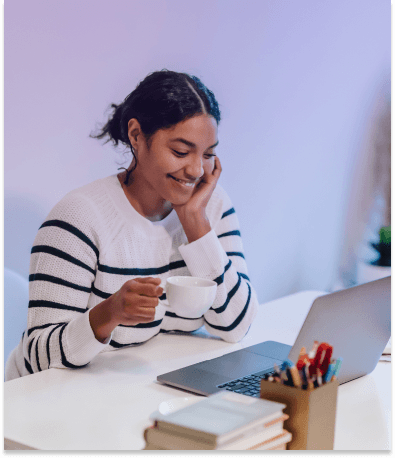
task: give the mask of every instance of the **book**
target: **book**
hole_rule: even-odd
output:
[[[176,411],[168,415],[163,415],[159,413],[154,417],[155,425],[159,430],[166,431],[170,434],[177,434],[184,437],[201,441],[211,444],[216,448],[230,440],[241,439],[243,435],[250,434],[262,425],[266,424],[282,416],[285,404],[244,395],[228,391],[221,391],[198,402]]]
[[[213,442],[208,442],[187,436],[169,432],[151,426],[144,431],[144,438],[148,444],[168,449],[177,450],[245,450],[249,447],[255,444],[259,444],[283,432],[283,427],[284,421],[288,419],[288,415],[284,414],[275,420],[271,421],[268,425],[264,424],[259,425],[259,428],[253,428],[251,432],[247,431],[226,442],[219,446]]]
[[[249,448],[238,448],[236,444],[231,443],[225,448],[220,448],[216,450],[230,451],[255,450],[286,450],[286,444],[292,440],[292,434],[285,430],[281,430],[281,432],[273,437],[265,440],[261,440],[254,444],[249,444]],[[167,448],[164,444],[160,445],[151,443],[147,443],[144,450],[177,450],[173,448]],[[184,448],[178,450],[194,450],[196,449],[190,448]]]
[[[261,443],[247,449],[248,450],[269,450],[282,449],[286,449],[286,444],[292,440],[292,435],[289,431],[283,430],[283,433],[277,436],[267,440]]]

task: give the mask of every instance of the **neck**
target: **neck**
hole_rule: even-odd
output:
[[[126,186],[124,183],[126,176],[126,172],[118,173],[118,179],[128,200],[135,210],[143,216],[151,221],[159,221],[165,218],[172,210],[172,204],[158,196],[155,190],[137,174],[134,172],[129,177],[129,182]]]

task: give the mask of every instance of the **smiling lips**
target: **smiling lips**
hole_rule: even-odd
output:
[[[171,175],[168,176],[170,177],[177,182],[187,187],[191,187],[190,188],[194,187],[197,182],[198,181],[189,181],[183,180],[176,178]]]

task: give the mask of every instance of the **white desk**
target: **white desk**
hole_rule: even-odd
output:
[[[192,396],[186,392],[158,384],[155,379],[157,375],[166,372],[267,340],[277,340],[288,344],[292,344],[313,300],[322,293],[309,291],[295,294],[260,306],[259,314],[245,339],[237,344],[229,344],[200,331],[194,335],[178,335],[162,334],[141,346],[100,354],[85,368],[76,370],[52,369],[4,383],[4,429],[5,443],[9,445],[13,441],[35,448],[47,450],[138,450],[144,447],[143,430],[150,424],[149,415],[156,410],[160,402],[176,397]],[[391,412],[391,363],[379,363],[374,373],[343,385],[339,388],[335,437],[335,450],[390,450]]]

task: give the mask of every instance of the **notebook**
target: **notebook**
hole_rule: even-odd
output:
[[[157,376],[158,382],[206,396],[225,389],[252,396],[258,397],[260,380],[264,375],[273,371],[273,364],[281,365],[286,358],[296,363],[301,347],[311,348],[314,341],[327,342],[333,346],[333,358],[343,357],[343,361],[338,379],[340,384],[347,382],[367,374],[374,370],[391,335],[391,276],[319,297],[313,303],[293,346],[273,341],[267,341],[205,361]]]

